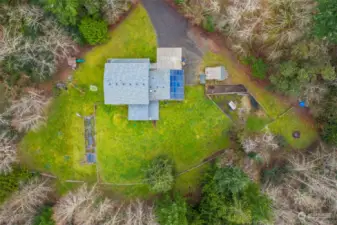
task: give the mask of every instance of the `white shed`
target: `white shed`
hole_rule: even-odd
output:
[[[224,80],[228,77],[228,73],[227,72],[223,66],[220,66],[216,67],[206,67],[205,72],[206,76],[206,80],[220,80],[220,81]]]

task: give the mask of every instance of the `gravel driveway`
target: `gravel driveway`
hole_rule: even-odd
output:
[[[156,31],[157,38],[157,42],[159,47],[181,47],[183,50],[183,56],[187,59],[187,64],[184,68],[185,74],[185,83],[188,85],[192,85],[197,83],[197,74],[199,71],[197,70],[198,66],[202,59],[203,53],[197,46],[193,40],[189,36],[189,26],[187,20],[180,14],[163,0],[142,0],[143,5],[147,11],[151,19],[153,25]]]

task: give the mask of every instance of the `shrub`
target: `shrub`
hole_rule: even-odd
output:
[[[0,175],[0,203],[2,202],[14,192],[18,190],[20,186],[20,184],[24,183],[33,176],[30,172],[26,170],[19,167],[15,167],[12,172],[6,175]]]
[[[42,209],[39,215],[34,218],[34,222],[33,225],[55,225],[55,221],[52,219],[52,215],[53,213],[52,208],[47,206],[47,207],[42,208]]]
[[[178,4],[182,4],[186,1],[182,0],[174,0],[175,4],[180,5]]]
[[[267,74],[268,67],[261,58],[256,58],[253,56],[249,56],[251,57],[247,57],[243,60],[244,64],[249,65],[251,65],[252,71],[252,75],[257,78],[262,79],[264,79],[266,76],[266,72]]]
[[[160,225],[187,225],[186,212],[187,214],[187,205],[185,201],[180,194],[176,194],[173,198],[172,200],[169,195],[165,195],[163,199],[157,201],[156,204],[156,213],[157,219]]]
[[[331,42],[336,43],[337,43],[337,1],[335,0],[318,0],[318,12],[314,17],[314,33],[317,37],[321,38],[325,38]]]
[[[213,32],[215,31],[214,20],[212,16],[208,15],[209,16],[206,16],[204,21],[203,22],[203,28],[209,32]]]
[[[101,20],[97,20],[87,17],[81,21],[81,22],[79,29],[84,38],[87,42],[88,44],[93,45],[102,43],[106,41],[108,37],[108,29],[107,24],[105,21]]]
[[[173,166],[171,160],[170,160],[165,156],[159,156],[152,160],[152,161],[149,167],[145,172],[145,182],[149,185],[151,190],[155,192],[164,192],[169,191],[172,187],[174,181],[173,172]]]
[[[220,168],[215,172],[214,179],[217,184],[218,190],[219,192],[223,192],[224,193],[229,191],[232,193],[237,193],[242,190],[247,186],[250,181],[246,174],[240,169],[236,167],[228,167],[224,168]]]

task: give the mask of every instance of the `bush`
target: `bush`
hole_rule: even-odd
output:
[[[187,214],[187,205],[185,201],[180,194],[176,194],[173,198],[172,200],[169,195],[165,195],[163,199],[157,201],[156,204],[156,211],[155,209],[157,219],[160,225],[187,225],[186,212]]]
[[[174,0],[175,4],[179,4],[177,5],[182,4],[186,1],[182,0]]]
[[[173,170],[173,166],[171,160],[170,160],[165,156],[159,156],[152,160],[152,161],[148,169],[146,170],[145,175],[145,182],[149,185],[151,190],[155,192],[164,192],[169,191],[172,187],[174,181]]]
[[[14,192],[18,190],[20,186],[20,184],[24,183],[32,177],[33,175],[28,171],[19,167],[14,167],[12,173],[11,173],[7,175],[0,175],[0,203],[2,202]]]
[[[214,21],[212,16],[208,15],[203,22],[203,28],[209,32],[214,32],[215,30]]]
[[[225,192],[237,193],[244,189],[248,184],[250,181],[246,174],[240,169],[236,167],[227,167],[225,168],[220,168],[216,170],[214,177],[215,183],[216,181],[218,191],[220,192],[227,193]]]
[[[337,1],[335,0],[318,0],[318,12],[314,17],[314,33],[317,37],[321,38],[325,38],[329,41],[337,44]]]
[[[107,24],[105,21],[101,20],[97,20],[87,17],[81,21],[79,28],[79,29],[84,38],[87,42],[88,44],[93,45],[103,43],[108,39],[108,29]]]
[[[246,57],[244,60],[244,64],[249,65],[251,65],[252,69],[252,75],[257,78],[262,79],[264,79],[265,78],[267,73],[268,67],[261,58],[256,58],[253,56],[249,56],[251,57]]]
[[[284,182],[283,179],[284,175],[289,172],[289,169],[287,165],[280,166],[276,165],[274,167],[270,169],[266,169],[262,170],[262,174],[261,179],[262,183],[266,183],[270,182],[277,185],[277,184]]]
[[[43,208],[42,209],[39,215],[35,217],[33,225],[55,225],[55,221],[52,219],[52,215],[53,213],[52,208],[48,206],[47,206]]]

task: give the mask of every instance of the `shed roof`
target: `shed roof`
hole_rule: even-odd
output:
[[[170,98],[170,70],[151,70],[150,72],[149,81],[150,101],[159,100],[169,100]]]
[[[149,101],[151,102],[147,105],[139,105],[135,104],[133,105],[129,105],[128,110],[128,120],[135,121],[140,121],[155,120],[159,120],[159,102],[157,101]]]
[[[182,58],[182,49],[180,48],[157,48],[157,68],[160,69],[172,69],[181,70],[182,68],[182,62],[181,64]]]
[[[216,67],[206,67],[205,72],[206,76],[206,80],[224,80],[228,77],[228,73],[227,72],[223,66],[220,66]]]
[[[119,105],[124,104],[149,104],[149,73],[150,63],[149,59],[109,59],[105,65],[104,78],[104,96],[105,104]]]

